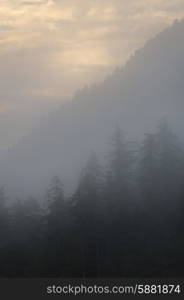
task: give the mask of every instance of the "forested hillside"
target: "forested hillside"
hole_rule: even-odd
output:
[[[70,197],[65,196],[63,184],[58,176],[54,176],[45,194],[44,206],[40,206],[39,199],[29,198],[15,201],[11,206],[7,206],[5,187],[0,188],[0,230],[1,234],[0,249],[0,277],[121,277],[125,276],[150,277],[163,277],[184,276],[184,261],[183,254],[184,238],[183,234],[184,228],[183,216],[184,212],[184,148],[168,123],[164,118],[160,123],[155,132],[145,132],[142,144],[126,140],[122,130],[117,125],[110,140],[109,153],[106,165],[100,165],[96,153],[92,152],[89,156],[86,167],[82,169],[77,188]]]
[[[68,192],[71,193],[76,186],[80,170],[86,161],[90,151],[94,151],[98,154],[100,161],[104,161],[108,149],[107,140],[118,123],[129,140],[142,141],[145,132],[150,132],[156,129],[157,123],[165,116],[182,140],[183,136],[183,103],[184,87],[183,83],[184,71],[184,62],[183,58],[184,48],[183,34],[184,30],[184,21],[175,23],[148,42],[131,57],[125,66],[118,69],[103,82],[77,92],[72,101],[66,104],[59,110],[43,121],[39,128],[34,129],[32,134],[24,138],[5,155],[1,157],[0,168],[0,183],[8,185],[10,194],[19,196],[42,193],[53,174],[60,174]]]

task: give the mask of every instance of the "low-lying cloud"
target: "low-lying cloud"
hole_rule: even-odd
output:
[[[37,0],[33,1],[0,0],[0,104],[1,126],[6,129],[0,131],[0,137],[6,147],[36,124],[41,116],[54,108],[73,94],[76,89],[96,81],[101,80],[117,66],[125,63],[130,54],[140,47],[151,37],[173,22],[176,18],[181,19],[184,15],[184,0],[173,0],[172,3],[164,0],[132,0],[128,1],[116,0],[93,0]],[[3,137],[6,130],[11,133],[8,142],[4,142]],[[16,120],[16,129],[8,120]]]

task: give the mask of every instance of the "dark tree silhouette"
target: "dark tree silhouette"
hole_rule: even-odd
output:
[[[101,172],[97,157],[95,153],[92,153],[87,164],[85,168],[82,172],[78,188],[73,196],[74,206],[75,222],[76,226],[77,234],[79,238],[79,243],[82,266],[81,267],[81,275],[91,277],[98,276],[99,272],[100,265],[100,261],[99,257],[100,253],[100,244],[99,227],[101,206],[100,199],[100,176]]]
[[[184,177],[184,148],[172,130],[168,122],[163,119],[155,133],[146,133],[138,150],[137,143],[125,141],[122,130],[117,126],[112,139],[112,145],[105,168],[102,168],[95,153],[92,152],[86,165],[82,171],[77,188],[71,196],[65,196],[62,182],[58,176],[53,177],[44,200],[44,205],[39,201],[31,197],[27,199],[17,200],[12,205],[8,204],[4,186],[0,190],[0,277],[120,277],[127,276],[142,277],[182,276],[184,263],[182,250],[184,245],[184,240],[183,236],[184,226],[183,216],[184,212],[184,191],[183,187]]]

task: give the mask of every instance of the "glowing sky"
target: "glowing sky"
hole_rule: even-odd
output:
[[[173,22],[176,18],[181,19],[184,15],[184,0],[178,0],[87,0],[0,0],[0,137],[5,147],[16,140],[18,136],[24,134],[35,125],[41,115],[56,107],[57,104],[73,94],[76,89],[86,84],[103,79],[105,75],[112,71],[116,65],[124,64],[131,53],[137,48],[143,45],[151,37]]]

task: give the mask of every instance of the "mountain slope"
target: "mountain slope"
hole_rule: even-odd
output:
[[[67,104],[54,114],[29,136],[25,138],[6,155],[0,165],[1,182],[6,183],[15,194],[38,192],[53,174],[59,173],[68,187],[75,182],[77,177],[91,150],[95,150],[102,158],[109,146],[108,142],[117,121],[130,139],[140,139],[145,132],[152,131],[160,119],[165,116],[170,120],[177,131],[182,134],[184,99],[184,61],[183,57],[184,49],[184,21],[176,22],[170,27],[151,40],[129,60],[126,66],[117,70],[101,84],[90,87],[77,92],[72,102]]]

